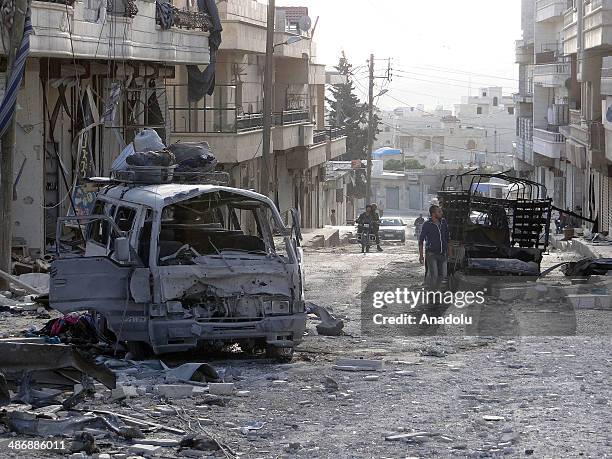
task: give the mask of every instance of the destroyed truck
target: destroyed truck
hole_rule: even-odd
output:
[[[542,257],[548,246],[552,204],[543,185],[524,179],[515,178],[504,174],[489,174],[468,173],[461,175],[446,176],[438,196],[450,233],[448,270],[451,289],[462,285],[487,287],[497,283],[509,282],[519,276],[535,279],[539,276]]]
[[[63,313],[90,309],[97,313],[100,328],[118,342],[123,343],[135,358],[143,358],[152,351],[157,354],[207,348],[220,349],[229,344],[239,344],[244,352],[264,351],[278,361],[291,361],[294,348],[304,335],[306,320],[301,249],[299,245],[299,225],[297,214],[293,213],[289,226],[285,225],[274,203],[268,198],[255,192],[233,188],[214,183],[135,183],[113,180],[98,193],[90,216],[78,217],[62,217],[58,222],[56,247],[63,247],[61,238],[67,225],[84,235],[84,253],[76,255],[71,251],[59,250],[51,269],[50,306]]]

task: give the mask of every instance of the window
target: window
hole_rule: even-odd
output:
[[[482,115],[482,107],[477,107],[476,112],[476,113],[480,115],[481,113]]]
[[[99,219],[94,221],[89,224],[88,239],[92,240],[101,245],[106,246],[108,241],[108,225],[106,221]],[[104,201],[96,201],[96,202],[92,211],[92,215],[104,215],[105,205]]]
[[[469,139],[466,145],[467,149],[471,150],[475,150],[476,148],[476,143],[473,139]]]
[[[497,107],[499,105],[499,101],[498,97],[494,97],[493,100],[493,106]]]
[[[482,95],[483,97],[487,97],[487,92],[485,91],[483,91]]]
[[[390,127],[386,126],[388,127],[385,127],[384,132],[390,132]]]
[[[131,231],[136,213],[136,210],[126,207],[119,207],[115,217],[115,221],[118,227],[122,231],[129,232]]]
[[[508,107],[508,114],[513,115],[514,115],[515,111],[514,112],[515,108],[516,107]]]

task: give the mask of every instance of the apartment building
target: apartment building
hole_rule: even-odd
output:
[[[517,103],[517,157],[530,167],[531,178],[546,185],[548,194],[559,207],[576,209],[580,207],[584,216],[598,220],[600,230],[609,230],[610,188],[610,174],[609,167],[612,157],[607,151],[608,122],[605,117],[608,109],[608,98],[612,93],[609,83],[610,46],[612,42],[612,2],[603,0],[539,0],[523,2],[523,39],[517,43],[517,61],[519,65],[520,91],[514,96]]]
[[[325,114],[325,85],[342,83],[342,76],[326,73],[325,65],[317,61],[315,44],[309,30],[302,30],[304,23],[301,19],[308,15],[308,8],[290,7],[278,7],[275,23],[273,124],[271,156],[269,165],[271,197],[286,216],[291,208],[300,209],[303,227],[320,227],[326,224],[330,205],[325,197],[325,163],[344,154],[346,150],[346,138],[341,127],[327,125]],[[231,174],[233,186],[258,190],[262,164],[264,56],[266,45],[267,5],[254,0],[229,0],[218,4],[223,28],[223,42],[217,56],[216,88],[214,94],[190,103],[188,96],[188,75],[184,70],[169,84],[173,91],[168,101],[172,126],[170,137],[172,141],[208,141],[223,169]]]
[[[18,101],[17,122],[17,147],[14,164],[13,235],[17,244],[39,253],[55,238],[57,216],[89,213],[97,188],[85,180],[92,176],[108,176],[114,159],[142,128],[154,128],[166,143],[181,141],[208,141],[223,168],[231,174],[233,186],[258,189],[262,150],[264,57],[266,41],[266,5],[255,0],[231,0],[218,3],[223,29],[223,44],[216,56],[216,87],[212,95],[193,100],[190,94],[188,67],[204,70],[211,61],[209,38],[213,26],[210,17],[199,11],[195,3],[187,0],[164,1],[126,0],[119,2],[67,0],[63,3],[42,1],[32,2],[31,14],[34,33],[31,37],[31,51]],[[275,41],[273,153],[270,166],[273,196],[283,213],[293,206],[301,209],[303,226],[323,226],[328,210],[320,199],[324,181],[324,162],[346,153],[346,144],[342,128],[325,124],[324,100],[326,84],[340,83],[338,75],[326,75],[325,66],[316,61],[316,47],[300,18],[308,13],[305,8],[278,9]],[[165,6],[168,17],[159,14]]]
[[[15,242],[36,252],[44,250],[48,242],[55,238],[56,218],[70,212],[85,213],[93,203],[93,188],[84,180],[91,176],[107,175],[114,158],[143,126],[155,127],[163,138],[167,138],[168,124],[164,82],[187,64],[208,64],[210,60],[208,37],[212,24],[203,13],[190,9],[185,1],[175,1],[174,22],[162,28],[161,19],[156,13],[156,3],[142,0],[127,0],[119,2],[67,0],[63,2],[37,1],[31,3],[31,18],[34,31],[30,38],[30,52],[22,85],[17,101],[17,138],[14,162],[13,233]]]

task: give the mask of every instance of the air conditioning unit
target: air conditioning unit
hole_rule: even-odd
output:
[[[314,142],[314,125],[299,125],[299,145],[305,147],[312,145]]]

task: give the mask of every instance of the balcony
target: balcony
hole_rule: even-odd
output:
[[[602,47],[607,47],[612,40],[612,0],[585,0],[584,21],[583,27],[584,29],[584,49],[592,49]]]
[[[601,74],[601,95],[612,96],[612,57],[604,57],[603,60]]]
[[[223,29],[223,41],[221,45],[221,50],[239,51],[253,53],[265,53],[266,47],[266,38],[267,6],[263,3],[251,1],[247,2],[240,0],[229,0],[218,4],[219,13],[222,23]]]
[[[567,4],[566,0],[537,0],[536,5],[536,22],[544,22],[554,20],[563,17]]]
[[[187,102],[187,85],[167,85],[169,120],[172,128],[171,141],[209,141],[220,163],[236,163],[251,160],[261,155],[261,142],[263,126],[263,114],[259,112],[250,112],[250,110],[259,108],[259,102],[250,102],[235,103],[237,92],[237,85],[217,85],[214,96],[208,96],[198,102]],[[285,150],[305,144],[300,132],[300,127],[309,123],[310,117],[309,108],[294,110],[284,110],[273,114],[273,125],[272,141],[274,150]],[[219,100],[226,101],[220,104]]]
[[[527,65],[533,63],[534,53],[533,42],[529,43],[524,40],[516,40],[515,45],[515,52],[516,56],[515,63],[520,64]]]
[[[566,80],[570,78],[570,62],[559,62],[556,63],[536,65],[534,68],[533,79],[533,83],[539,86],[552,88],[553,87],[560,87],[565,85]]]
[[[565,139],[564,135],[558,132],[553,132],[536,128],[533,131],[533,150],[534,152],[552,159],[560,159],[565,148]]]
[[[341,127],[327,127],[327,132],[328,138],[326,159],[329,161],[334,159],[345,154],[346,152],[346,132],[345,128]]]
[[[108,13],[113,16],[113,20],[108,20],[106,11],[101,9],[101,2],[74,2],[72,6],[58,3],[37,1],[31,3],[32,22],[35,32],[30,38],[32,56],[86,59],[105,59],[112,54],[119,59],[170,63],[174,64],[189,63],[207,64],[210,59],[208,44],[208,24],[200,13],[178,12],[176,19],[180,25],[164,31],[156,22],[156,3],[142,0],[136,1],[116,2],[117,11]]]
[[[569,8],[564,15],[563,37],[564,36],[563,42],[564,54],[566,55],[573,54],[577,53],[578,41],[578,13],[573,8]]]

